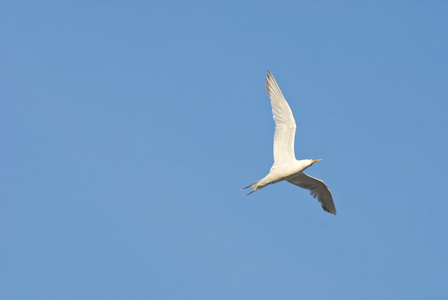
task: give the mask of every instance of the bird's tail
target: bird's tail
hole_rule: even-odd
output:
[[[246,194],[249,195],[257,191],[258,189],[259,191],[258,184],[261,180],[258,181],[247,186],[242,189],[246,189],[252,187],[253,189],[250,193]]]

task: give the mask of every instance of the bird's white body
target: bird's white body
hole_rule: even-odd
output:
[[[249,194],[257,191],[268,185],[276,183],[284,180],[303,188],[311,191],[311,195],[318,199],[325,211],[336,214],[336,210],[332,198],[331,194],[324,182],[318,179],[309,176],[303,173],[303,171],[319,160],[313,160],[309,159],[301,160],[296,160],[294,152],[294,141],[296,128],[296,124],[291,110],[275,80],[269,70],[266,80],[266,88],[270,97],[274,120],[276,124],[276,128],[274,136],[274,163],[270,170],[269,174],[260,180],[246,187],[247,188],[252,187],[253,189]]]
[[[296,175],[303,171],[307,168],[312,165],[312,160],[298,160],[294,159],[294,161],[288,162],[281,165],[276,165],[274,164],[269,173],[269,174],[255,184],[253,192],[259,190],[267,185],[276,183],[285,180],[287,180],[295,175]]]

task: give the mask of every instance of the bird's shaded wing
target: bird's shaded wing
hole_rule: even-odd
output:
[[[293,184],[305,189],[310,190],[311,195],[318,200],[321,204],[323,209],[329,213],[336,214],[336,211],[332,196],[328,188],[323,181],[320,180],[307,175],[303,173],[300,173],[288,179],[287,181]]]
[[[268,72],[266,82],[266,89],[271,100],[273,116],[276,126],[274,138],[274,165],[276,165],[295,160],[294,147],[294,140],[296,128],[296,124],[291,110],[273,76],[269,70]]]

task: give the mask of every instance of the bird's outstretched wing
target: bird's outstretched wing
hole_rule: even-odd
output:
[[[274,165],[278,165],[287,162],[295,160],[294,147],[294,141],[296,128],[296,124],[291,110],[273,76],[270,71],[268,71],[266,81],[266,89],[271,100],[273,116],[276,126],[274,137]]]
[[[332,196],[328,188],[323,181],[320,180],[307,175],[302,172],[288,179],[287,181],[293,184],[305,189],[310,190],[311,195],[315,198],[321,203],[323,209],[329,213],[336,214],[336,211]]]

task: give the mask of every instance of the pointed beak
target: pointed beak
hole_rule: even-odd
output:
[[[317,162],[322,160],[323,159],[319,159],[315,160],[312,160],[313,163]]]

